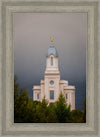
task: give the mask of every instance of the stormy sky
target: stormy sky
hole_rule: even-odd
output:
[[[14,72],[17,76],[21,88],[25,87],[28,89],[29,93],[29,97],[33,97],[32,89],[33,85],[40,85],[40,80],[44,79],[44,75],[46,64],[46,54],[49,47],[51,43],[50,42],[51,35],[54,39],[54,46],[56,47],[59,57],[59,65],[60,75],[62,80],[68,80],[70,86],[71,85],[75,85],[76,89],[75,94],[75,101],[76,101],[75,105],[77,109],[83,109],[83,102],[85,98],[86,92],[86,55],[87,33],[87,15],[84,13],[31,13],[15,13],[13,16],[13,20],[14,42]]]

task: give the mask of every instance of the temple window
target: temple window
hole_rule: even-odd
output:
[[[68,95],[66,94],[65,98],[66,96],[66,99],[68,99]]]
[[[51,66],[53,66],[53,57],[51,57]]]
[[[50,91],[50,99],[54,99],[54,91]]]
[[[37,99],[39,99],[39,94],[37,94]]]

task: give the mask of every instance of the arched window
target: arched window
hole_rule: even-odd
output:
[[[53,57],[51,57],[51,66],[53,66]]]

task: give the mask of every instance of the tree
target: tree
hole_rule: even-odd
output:
[[[56,112],[57,118],[60,123],[66,123],[67,120],[68,122],[71,118],[70,117],[71,112],[70,114],[70,106],[68,107],[66,107],[66,101],[64,95],[61,93],[59,96],[58,101],[56,101]]]
[[[48,107],[48,111],[47,122],[50,123],[58,123],[57,117],[56,114],[56,109],[55,111],[56,108],[55,103],[50,103]]]
[[[83,112],[79,110],[75,109],[77,110],[72,110],[71,114],[72,116],[72,122],[75,123],[83,123]]]
[[[20,90],[19,85],[17,82],[17,76],[15,76],[14,79],[14,121],[15,123],[20,122],[20,123],[27,122],[29,121],[30,123],[30,119],[29,110],[33,111],[32,110],[32,106],[31,108],[32,104],[32,102],[28,97],[28,92],[25,88],[21,88]],[[29,107],[27,106],[31,106],[30,107],[30,110]],[[30,104],[31,104],[31,105],[28,105]]]
[[[47,123],[48,109],[48,102],[44,97],[41,103],[40,101],[40,103],[36,105],[36,122],[41,123]]]

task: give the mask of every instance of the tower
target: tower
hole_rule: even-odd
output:
[[[55,102],[57,100],[59,93],[59,86],[60,74],[58,66],[58,54],[56,49],[53,44],[53,39],[51,36],[51,44],[48,50],[46,57],[46,67],[44,79],[45,81],[45,95],[46,99],[50,101],[51,102]]]

